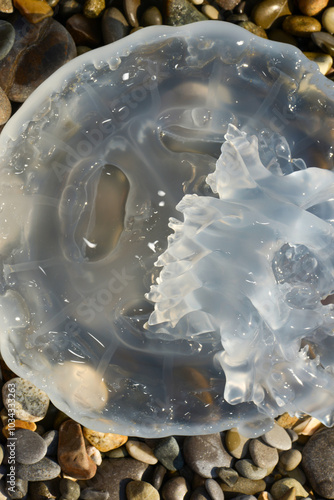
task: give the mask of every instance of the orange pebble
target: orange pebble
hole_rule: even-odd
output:
[[[18,419],[13,422],[15,422],[15,426],[7,424],[7,425],[3,427],[2,431],[3,435],[7,438],[15,436],[10,434],[12,431],[14,435],[15,434],[15,430],[20,428],[23,429],[27,429],[33,431],[35,431],[37,427],[35,423],[34,422],[30,422],[24,421]]]

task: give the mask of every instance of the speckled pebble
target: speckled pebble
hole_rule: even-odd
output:
[[[18,478],[29,481],[39,481],[50,480],[56,478],[60,474],[61,470],[60,466],[54,461],[46,457],[45,456],[42,460],[34,464],[28,465],[21,464],[17,464],[16,471]]]
[[[226,484],[231,487],[238,481],[239,475],[237,471],[230,467],[221,467],[217,469],[217,476]]]
[[[210,496],[212,500],[224,500],[224,494],[218,482],[213,479],[207,479],[205,482],[205,487]]]
[[[238,459],[244,458],[247,454],[250,441],[250,439],[241,435],[236,428],[232,428],[226,432],[225,439],[225,444],[227,449],[232,456]]]
[[[80,488],[79,484],[75,481],[68,479],[64,478],[60,480],[59,486],[60,492],[65,499],[66,497],[66,500],[78,500],[80,496]]]
[[[161,491],[163,500],[184,500],[188,499],[189,494],[189,490],[187,482],[184,477],[179,476],[177,477],[173,477],[166,482],[163,486]]]
[[[184,466],[184,461],[177,440],[172,436],[161,440],[154,449],[154,454],[156,457],[165,468],[171,471],[175,471],[180,469]]]
[[[153,465],[157,463],[158,461],[150,447],[141,441],[129,440],[126,444],[126,448],[130,456],[137,460],[147,464]]]
[[[105,456],[109,458],[121,458],[129,456],[129,455],[125,446],[122,446],[122,447],[111,450],[105,453]]]
[[[191,3],[186,0],[166,0],[165,7],[166,15],[165,20],[165,24],[173,26],[179,26],[193,22],[207,20],[207,17],[203,14]]]
[[[291,471],[295,469],[298,466],[302,459],[302,455],[300,451],[296,449],[293,449],[282,452],[280,455],[280,460],[279,458],[280,463],[284,468],[287,471]]]
[[[242,460],[238,460],[235,464],[235,467],[239,473],[241,475],[246,478],[254,480],[257,480],[262,479],[267,476],[267,469],[256,466],[250,459],[240,459]]]
[[[149,483],[144,481],[132,481],[127,484],[126,489],[127,500],[159,500],[160,498],[159,492]]]
[[[221,435],[218,433],[216,434],[198,436],[190,436],[185,439],[183,447],[183,453],[185,461],[194,472],[205,478],[217,477],[218,473],[217,469],[221,467],[230,467],[232,462],[232,458],[223,446]]]
[[[279,457],[277,449],[264,443],[259,439],[252,439],[249,445],[249,452],[252,459],[255,465],[262,468],[273,468],[278,463]]]
[[[7,96],[0,86],[0,126],[6,123],[9,119],[11,115],[11,104]]]
[[[275,422],[273,428],[269,431],[264,434],[261,438],[267,445],[271,446],[280,450],[287,450],[291,448],[292,444],[289,434],[280,426]]]
[[[35,432],[25,429],[20,429],[15,431],[15,455],[16,461],[22,464],[33,464],[40,461],[45,455],[47,450],[47,446],[45,442],[42,437]]]
[[[86,18],[98,18],[105,8],[105,0],[86,0],[84,6],[83,12]]]
[[[323,75],[326,75],[331,68],[333,64],[333,59],[329,54],[325,54],[314,52],[304,52],[304,54],[307,58],[316,63],[320,71]]]
[[[9,14],[13,13],[13,5],[12,0],[0,0],[0,13]]]
[[[6,408],[15,401],[15,410],[16,418],[30,422],[36,422],[42,420],[46,414],[49,404],[49,399],[46,393],[27,380],[17,377],[5,383],[2,389],[3,402]]]
[[[299,482],[292,478],[284,478],[275,482],[272,486],[270,490],[271,495],[273,496],[274,500],[279,500],[283,495],[287,493],[290,488],[295,488],[296,492],[296,496],[304,498],[308,497],[308,493]]]
[[[125,436],[111,433],[104,433],[96,431],[83,427],[83,433],[85,438],[94,446],[101,452],[106,452],[116,448],[120,447],[126,443],[129,437]]]
[[[305,16],[292,15],[286,17],[283,22],[282,26],[283,30],[292,35],[300,37],[309,37],[312,33],[316,32],[320,32],[322,28],[321,23],[317,19],[313,17]]]
[[[11,49],[14,43],[15,37],[15,31],[12,25],[6,21],[2,20],[0,20],[0,60],[4,58],[8,53]]]
[[[297,0],[298,6],[302,14],[309,16],[315,16],[321,12],[327,5],[329,0]]]

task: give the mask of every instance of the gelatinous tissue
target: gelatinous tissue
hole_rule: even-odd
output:
[[[178,28],[158,27],[142,30],[127,38],[78,58],[59,70],[36,91],[8,123],[1,135],[0,248],[2,273],[0,287],[1,352],[11,369],[46,391],[56,406],[91,429],[143,436],[210,433],[237,426],[243,434],[259,435],[272,426],[274,417],[284,412],[313,414],[327,425],[334,424],[334,313],[331,299],[334,289],[334,175],[332,171],[333,89],[296,48],[260,39],[233,25],[211,21]]]

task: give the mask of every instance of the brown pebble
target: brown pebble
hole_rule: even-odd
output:
[[[230,492],[237,493],[245,495],[255,495],[265,490],[266,484],[264,480],[251,480],[243,477],[239,477],[237,481],[231,486],[226,485],[228,484],[221,483],[221,487],[224,492]]]
[[[111,433],[104,433],[96,431],[83,427],[83,433],[85,438],[94,446],[101,452],[106,452],[120,447],[126,443],[129,437],[125,436]]]
[[[286,429],[290,428],[291,429],[298,421],[298,417],[295,416],[291,416],[286,412],[277,418],[277,424]]]
[[[189,495],[189,490],[187,482],[184,477],[179,476],[177,477],[173,477],[166,482],[163,486],[162,491],[162,498],[165,500],[180,500],[187,499]]]
[[[293,487],[289,489],[285,494],[281,496],[278,500],[296,500],[296,489],[297,488]]]
[[[6,123],[10,117],[11,115],[11,104],[7,96],[0,86],[0,125],[2,125]]]
[[[154,25],[162,25],[163,21],[162,16],[159,10],[156,6],[152,6],[145,10],[141,19],[141,25],[144,27]]]
[[[128,483],[126,489],[127,500],[159,500],[160,498],[159,492],[149,483],[144,481],[135,480]]]
[[[243,22],[239,23],[239,27],[240,26],[247,30],[255,35],[259,36],[259,37],[267,39],[268,37],[266,31],[261,27],[252,22],[248,21]]]
[[[58,455],[58,462],[63,472],[64,473],[72,478],[85,480],[90,479],[95,475],[97,467],[91,458],[87,455],[84,438],[80,424],[71,420],[66,420],[60,427],[59,432]]]
[[[12,0],[0,0],[0,13],[9,14],[13,12],[13,5]]]
[[[240,0],[216,0],[216,3],[222,8],[226,10],[233,10],[240,2]]]
[[[292,35],[300,37],[309,37],[312,33],[316,32],[321,31],[321,26],[320,22],[316,19],[312,17],[306,16],[302,16],[292,15],[285,18],[282,25],[283,30]]]
[[[47,2],[43,0],[13,0],[14,7],[31,23],[38,23],[44,19],[53,16],[53,10]]]
[[[101,12],[102,13],[106,6],[105,4],[105,0],[86,0],[85,2],[83,11],[85,16],[88,18],[92,18],[94,19],[100,16]]]
[[[302,14],[303,14],[307,16],[315,16],[320,13],[323,9],[327,7],[328,3],[329,0],[297,0],[298,7]]]
[[[137,16],[137,12],[140,5],[140,0],[123,0],[123,6],[127,20],[132,27],[138,27],[139,25],[138,19]]]
[[[27,429],[33,431],[35,431],[37,427],[35,423],[34,422],[30,422],[19,420],[21,419],[16,419],[14,422],[14,426],[12,426],[11,422],[9,425],[8,423],[3,427],[2,431],[3,435],[7,438],[12,437],[12,432],[16,433],[15,432],[16,429]]]
[[[265,29],[268,29],[277,24],[277,21],[281,21],[284,17],[292,13],[292,4],[291,0],[263,0],[255,5],[252,11],[251,17],[255,24]]]
[[[80,14],[75,14],[68,19],[66,23],[66,27],[76,44],[77,45],[83,45],[94,48],[98,46],[101,42],[101,37],[100,30],[99,21],[95,19],[89,19],[82,14],[78,13]]]

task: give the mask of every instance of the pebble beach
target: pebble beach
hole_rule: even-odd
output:
[[[11,499],[40,500],[48,499],[77,500],[227,500],[311,500],[334,499],[334,428],[326,428],[315,418],[305,415],[300,418],[284,414],[277,418],[274,427],[259,438],[249,438],[241,435],[236,428],[216,434],[192,436],[171,436],[158,439],[144,439],[96,431],[82,426],[55,407],[44,392],[11,371],[1,358],[0,437],[0,500]],[[260,37],[293,45],[318,65],[319,71],[330,80],[334,80],[334,0],[146,0],[0,0],[0,133],[5,124],[34,90],[59,67],[79,55],[122,38],[137,30],[153,25],[178,26],[204,20],[220,20],[236,24]]]

